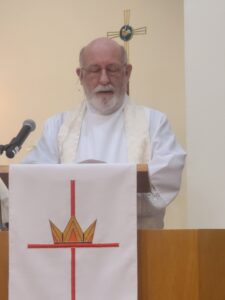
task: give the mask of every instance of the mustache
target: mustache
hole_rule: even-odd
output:
[[[114,92],[114,87],[111,85],[106,85],[104,86],[101,85],[97,86],[94,90],[95,93],[100,92]]]

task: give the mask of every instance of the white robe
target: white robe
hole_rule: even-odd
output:
[[[149,132],[151,151],[148,164],[152,192],[147,194],[138,194],[137,200],[138,214],[138,228],[163,228],[164,224],[163,221],[166,207],[176,196],[180,188],[181,176],[185,158],[185,152],[176,141],[175,135],[172,132],[166,117],[163,113],[149,108],[144,108],[149,122]],[[82,123],[81,132],[76,156],[74,164],[82,161],[91,159],[104,161],[110,163],[124,163],[128,162],[127,147],[123,110],[123,106],[113,114],[105,116],[97,113],[88,105]],[[60,158],[58,142],[58,133],[68,113],[61,113],[49,118],[45,124],[42,136],[37,144],[25,158],[22,163],[60,163]]]

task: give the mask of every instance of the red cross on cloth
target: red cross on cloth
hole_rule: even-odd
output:
[[[42,249],[63,248],[70,248],[71,250],[71,300],[76,300],[76,248],[112,248],[119,247],[119,243],[97,243],[87,242],[83,243],[81,242],[75,243],[68,243],[46,244],[28,244],[28,248],[31,249]],[[76,217],[76,205],[75,184],[75,180],[71,180],[70,182],[71,198],[70,211],[71,209],[71,217]]]

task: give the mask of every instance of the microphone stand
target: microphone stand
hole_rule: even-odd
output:
[[[2,155],[3,151],[4,153],[5,147],[4,145],[0,145],[0,155]]]
[[[5,150],[5,153],[11,144],[10,142],[10,144],[2,145],[0,145],[0,155],[2,155]]]
[[[0,155],[2,155],[5,150],[5,152],[7,157],[11,159],[11,158],[15,158],[13,157],[15,156],[11,157],[7,155],[7,150],[12,146],[14,146],[15,141],[14,139],[16,138],[13,138],[11,142],[8,144],[4,145],[0,145]],[[21,147],[17,149],[17,153],[19,151]]]

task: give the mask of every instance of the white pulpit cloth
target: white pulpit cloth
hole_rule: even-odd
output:
[[[91,165],[11,165],[9,174],[10,196],[9,222],[10,226],[9,239],[9,300],[85,300],[89,299],[96,300],[137,300],[137,262],[136,187],[136,169],[134,165],[95,164]],[[75,243],[67,243],[68,248],[62,247],[56,248],[53,240],[49,220],[53,222],[60,231],[64,230],[72,214],[75,216],[82,230],[86,230],[90,224],[97,220],[94,236],[92,243],[83,243],[84,247],[77,247],[73,248]]]

